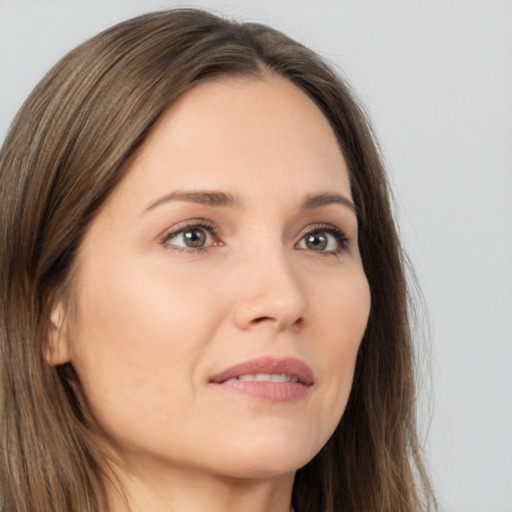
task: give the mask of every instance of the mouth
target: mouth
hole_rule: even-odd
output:
[[[277,374],[257,373],[255,374],[246,374],[231,378],[224,381],[225,382],[245,381],[250,382],[250,381],[257,382],[280,382],[284,383],[289,382],[298,382],[298,377],[288,375],[284,373],[282,374]]]
[[[310,367],[298,359],[292,358],[281,358],[263,357],[232,366],[209,379],[209,383],[221,390],[246,396],[273,403],[295,401],[305,397],[309,392],[314,383],[313,373]]]

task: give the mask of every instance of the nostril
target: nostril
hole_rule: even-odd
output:
[[[262,317],[254,318],[251,323],[254,325],[256,325],[268,323],[272,324],[274,323],[279,324],[279,320],[276,318],[269,316],[260,316]],[[301,317],[291,324],[292,325],[296,327],[301,327],[303,323],[303,318]]]
[[[253,323],[261,323],[269,321],[276,320],[268,316],[263,316],[258,318],[253,319]]]

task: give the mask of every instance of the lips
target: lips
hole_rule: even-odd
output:
[[[314,383],[313,372],[309,366],[295,358],[281,358],[263,357],[235,365],[215,375],[209,379],[209,383],[222,390],[247,396],[274,403],[279,402],[285,402],[297,400],[307,395]]]
[[[297,359],[291,358],[278,358],[265,357],[249,361],[233,366],[211,378],[209,382],[216,383],[222,383],[231,379],[238,379],[245,376],[270,375],[285,375],[302,385],[311,386],[314,381],[312,371],[309,366]]]

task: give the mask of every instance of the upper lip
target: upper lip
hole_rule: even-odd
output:
[[[303,362],[295,358],[287,357],[283,358],[267,357],[262,357],[234,365],[210,378],[208,382],[215,383],[221,383],[229,379],[236,378],[243,375],[262,373],[267,374],[285,374],[292,377],[296,377],[299,383],[310,386],[314,383],[313,373],[310,367]]]

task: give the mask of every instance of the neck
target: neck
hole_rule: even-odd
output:
[[[112,486],[109,490],[110,512],[205,512],[224,512],[236,510],[247,512],[289,512],[294,474],[289,474],[257,479],[253,478],[236,478],[188,469],[167,469],[151,473],[139,471],[116,471],[116,479],[120,488]]]

